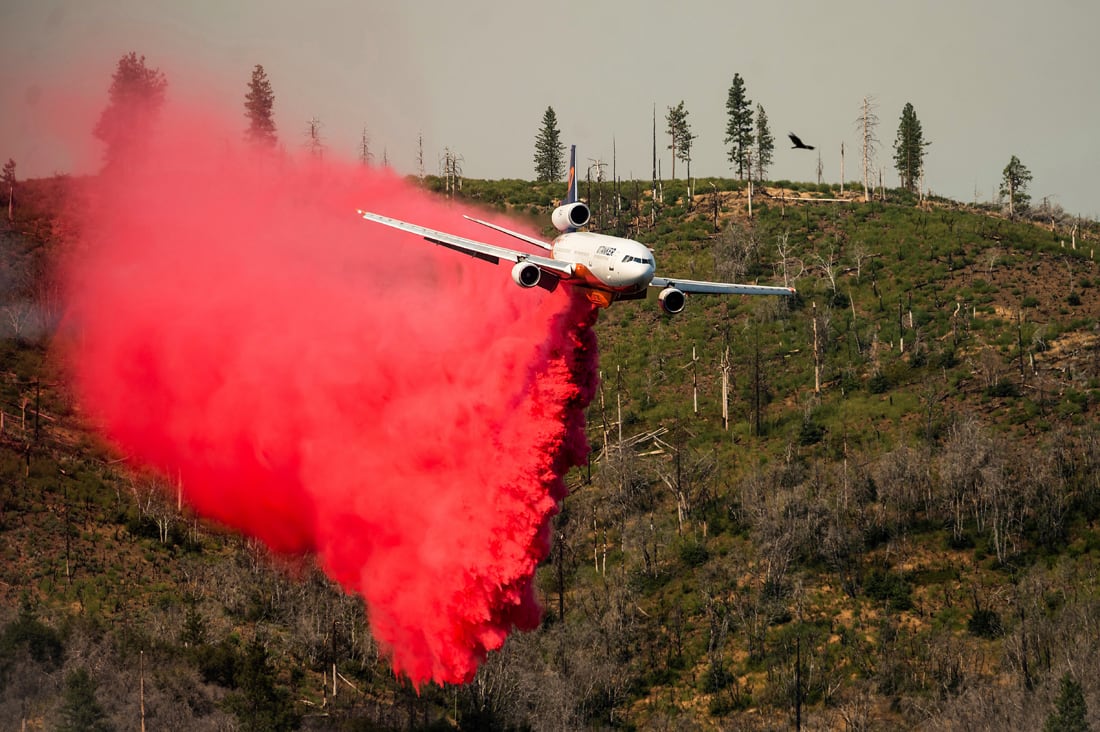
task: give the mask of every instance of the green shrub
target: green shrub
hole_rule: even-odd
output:
[[[898,573],[887,570],[873,569],[864,580],[864,593],[872,599],[882,602],[887,602],[891,609],[899,611],[912,609],[912,588],[910,583]]]
[[[1000,381],[986,389],[985,394],[990,397],[995,398],[1015,398],[1020,396],[1019,388],[1014,382],[1008,381]]]
[[[720,660],[715,660],[709,665],[702,678],[702,689],[704,693],[716,693],[721,691],[727,687],[733,682],[735,678],[726,667],[724,663]]]
[[[889,378],[884,374],[880,372],[872,376],[868,382],[868,390],[873,394],[883,394],[890,390],[892,385]]]
[[[697,567],[706,563],[709,558],[709,552],[705,545],[695,542],[683,544],[680,548],[680,558],[683,563],[689,567]]]
[[[802,423],[799,434],[799,444],[803,446],[809,446],[819,443],[823,439],[825,432],[825,427],[810,418],[806,418]]]
[[[953,368],[959,364],[959,360],[956,352],[953,347],[950,347],[937,355],[934,364],[935,365],[940,368],[949,369]]]
[[[1003,635],[1003,625],[1000,617],[996,612],[986,609],[978,609],[973,613],[968,621],[967,626],[968,632],[975,636],[988,639],[992,639]]]
[[[235,688],[237,672],[241,659],[239,652],[233,644],[225,639],[214,645],[202,645],[195,648],[194,655],[201,675],[206,683],[213,683],[226,688]]]

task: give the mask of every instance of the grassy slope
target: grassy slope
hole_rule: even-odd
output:
[[[596,540],[621,547],[614,559],[639,589],[634,598],[667,652],[669,619],[683,617],[683,648],[655,677],[679,692],[651,688],[634,710],[643,720],[699,713],[699,692],[707,690],[711,714],[748,707],[738,725],[763,716],[778,724],[792,711],[793,636],[819,676],[805,683],[819,719],[832,726],[853,715],[917,722],[920,708],[959,715],[941,698],[986,684],[1014,684],[1023,661],[1005,658],[1029,629],[1027,621],[1012,622],[1030,598],[1022,588],[1054,565],[1066,580],[1050,591],[1084,595],[1080,610],[1095,619],[1097,583],[1087,570],[1097,557],[1096,482],[1086,470],[1068,479],[1064,524],[1056,537],[1041,537],[1042,499],[988,500],[987,489],[1013,495],[1020,483],[1047,475],[1025,467],[1046,461],[1051,445],[1094,440],[1092,414],[1098,395],[1096,266],[1084,244],[1073,252],[1066,234],[940,204],[925,209],[876,203],[800,205],[782,211],[772,202],[757,207],[752,234],[762,252],[753,273],[777,282],[776,237],[785,234],[807,274],[798,281],[802,301],[791,312],[770,302],[693,298],[685,314],[672,321],[650,309],[621,307],[606,313],[599,324],[606,405],[590,414],[592,443],[602,447],[605,422],[616,422],[620,403],[626,438],[669,427],[664,444],[647,440],[630,451],[626,471],[657,496],[623,510],[609,509],[626,494],[612,459],[596,492],[567,500],[567,516],[581,514],[589,525],[611,524]],[[714,271],[710,231],[688,222],[643,234],[664,271],[708,278]],[[757,331],[768,395],[763,437],[753,437],[749,422]],[[731,426],[722,430],[719,373],[727,346],[732,370]],[[958,536],[945,504],[952,489],[982,508],[960,509]],[[821,341],[822,391],[813,393],[813,318]],[[888,473],[912,450],[922,475]],[[988,513],[1012,512],[994,540]],[[965,460],[977,461],[972,471],[956,481],[951,467]],[[907,498],[905,482],[936,495],[930,500]],[[679,510],[673,500],[677,470],[686,486]],[[697,367],[700,408],[695,415],[690,384]],[[977,654],[979,672],[957,666]],[[732,219],[744,202],[728,201]]]
[[[2,525],[5,560],[0,585],[3,662],[42,681],[34,694],[8,680],[0,699],[5,721],[29,706],[32,718],[53,719],[64,671],[93,659],[117,722],[133,718],[140,650],[146,650],[159,671],[148,692],[161,717],[216,727],[251,638],[264,641],[278,685],[291,693],[309,726],[430,723],[455,715],[468,726],[506,722],[768,727],[792,720],[797,656],[802,658],[803,718],[822,726],[968,721],[970,696],[997,686],[1002,703],[980,719],[1029,712],[1041,722],[1071,645],[1097,616],[1096,560],[1100,554],[1093,415],[1099,391],[1095,324],[1100,313],[1100,279],[1090,253],[1097,232],[1070,251],[1068,235],[947,204],[788,204],[757,198],[750,229],[739,183],[719,183],[719,229],[736,226],[734,241],[716,244],[711,195],[664,208],[653,227],[645,197],[626,196],[635,218],[621,228],[655,248],[662,273],[708,278],[751,242],[745,277],[773,283],[782,277],[775,244],[784,235],[790,246],[787,272],[798,273],[799,302],[696,297],[676,319],[660,314],[655,303],[625,303],[600,314],[602,388],[588,415],[594,467],[577,473],[558,524],[562,552],[539,573],[549,612],[542,631],[515,638],[485,665],[478,683],[461,690],[427,689],[420,697],[392,679],[366,635],[360,611],[307,566],[275,567],[254,547],[176,511],[147,477],[131,475],[88,436],[72,413],[59,375],[41,347],[8,339],[3,344]],[[541,216],[557,191],[521,182],[465,182],[464,196]],[[25,603],[68,649],[61,667],[41,661],[9,631]],[[50,227],[23,222],[30,235],[8,242],[22,253],[58,242]],[[10,420],[35,399],[36,382],[44,382],[39,436]],[[341,682],[336,701],[321,692],[332,655],[359,695]],[[729,347],[730,427],[721,422],[720,367]],[[760,436],[750,427],[756,372],[764,399]],[[813,320],[817,319],[822,389],[814,394]],[[565,581],[565,623],[557,616],[559,575]],[[1095,639],[1075,647],[1082,659],[1096,656]],[[676,198],[683,185],[667,184],[666,202]],[[699,412],[692,410],[693,374],[698,387]]]

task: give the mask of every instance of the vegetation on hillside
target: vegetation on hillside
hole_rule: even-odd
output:
[[[1021,221],[900,190],[872,202],[814,202],[851,195],[837,186],[757,184],[749,220],[746,182],[723,180],[668,183],[654,203],[648,183],[580,183],[600,230],[634,236],[654,249],[662,274],[792,284],[801,293],[793,301],[692,297],[681,316],[665,317],[654,302],[620,304],[600,314],[601,388],[588,414],[591,466],[570,476],[571,492],[555,522],[555,550],[537,576],[547,615],[539,631],[514,635],[466,687],[414,689],[393,676],[370,637],[360,601],[343,595],[305,558],[291,562],[199,519],[177,504],[172,481],[134,471],[93,437],[74,409],[48,342],[60,305],[48,258],[70,244],[82,180],[27,181],[13,227],[3,231],[4,302],[0,348],[0,547],[0,718],[3,726],[86,724],[201,729],[370,729],[785,728],[797,718],[809,729],[893,729],[901,727],[1036,729],[1069,719],[1099,724],[1100,682],[1088,670],[1100,667],[1100,435],[1094,415],[1100,396],[1100,277],[1094,260],[1098,227],[1053,215]],[[565,184],[466,180],[455,195],[544,224]]]

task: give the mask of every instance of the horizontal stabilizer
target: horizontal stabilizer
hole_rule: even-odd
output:
[[[464,214],[464,218],[468,220],[521,240],[541,248],[548,251],[552,250],[552,246],[540,240],[486,221],[481,220]]]
[[[555,277],[567,279],[574,277],[574,266],[570,263],[556,260],[552,258],[514,250],[473,240],[358,209],[358,214],[367,220],[420,236],[432,243],[496,264],[501,260],[512,262],[529,262],[539,267],[543,272],[552,273]]]

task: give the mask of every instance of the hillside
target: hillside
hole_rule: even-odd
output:
[[[394,677],[370,637],[360,601],[344,596],[306,559],[291,563],[193,516],[161,479],[135,473],[90,435],[73,406],[47,338],[59,304],[48,257],[71,243],[71,207],[82,181],[40,181],[4,239],[5,320],[0,355],[0,533],[4,554],[0,588],[0,723],[50,729],[81,697],[71,672],[89,669],[102,713],[118,728],[134,726],[144,710],[150,728],[357,729],[791,728],[797,718],[807,729],[1038,729],[1053,711],[1066,673],[1082,685],[1092,725],[1100,725],[1100,648],[1100,436],[1094,417],[1100,393],[1100,276],[1094,255],[1100,228],[1043,211],[1032,220],[1010,220],[995,212],[889,190],[885,201],[790,201],[789,196],[841,198],[836,188],[778,182],[755,194],[749,220],[745,186],[735,181],[699,181],[690,200],[683,182],[666,182],[656,211],[645,182],[588,190],[600,230],[634,236],[654,249],[661,273],[792,284],[800,291],[794,302],[692,297],[682,315],[666,317],[652,299],[604,310],[597,325],[602,383],[588,413],[591,468],[575,471],[555,529],[556,545],[538,580],[547,615],[539,631],[514,635],[467,686],[415,690]],[[465,180],[461,196],[542,223],[561,186]],[[723,423],[723,372],[727,377],[729,424]]]

